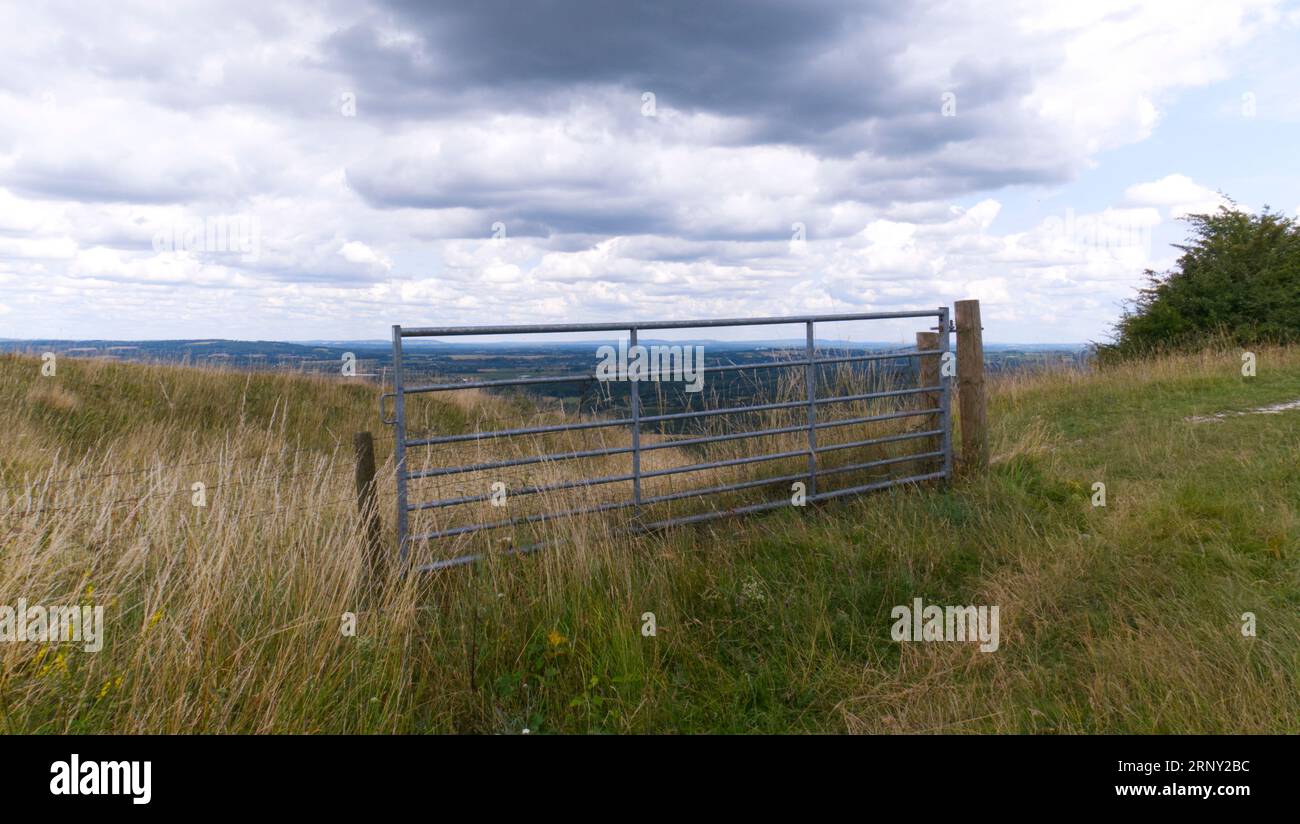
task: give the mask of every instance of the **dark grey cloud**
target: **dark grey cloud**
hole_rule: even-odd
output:
[[[944,37],[964,25],[954,14],[878,0],[717,0],[705,3],[686,0],[428,3],[378,0],[377,6],[328,5],[327,23],[299,32],[288,8],[253,4],[223,25],[168,35],[190,19],[182,8],[130,23],[148,36],[119,36],[126,24],[101,8],[87,10],[87,24],[119,35],[62,38],[52,52],[56,62],[140,95],[177,118],[197,115],[215,123],[236,110],[278,130],[233,147],[216,140],[166,146],[167,168],[153,173],[147,155],[156,153],[158,138],[116,150],[132,163],[106,162],[115,153],[22,155],[0,175],[0,183],[28,196],[96,202],[158,204],[234,198],[305,183],[295,178],[307,153],[317,162],[335,162],[362,204],[382,210],[471,211],[489,225],[504,220],[514,236],[665,234],[695,239],[766,240],[786,234],[794,220],[825,237],[830,227],[809,211],[843,201],[880,207],[1026,183],[1060,182],[1073,171],[1072,159],[1044,155],[1023,144],[1036,125],[1019,104],[1034,79],[1024,63],[994,52],[978,61],[942,47]],[[702,173],[676,156],[642,164],[647,156],[684,145],[691,149],[791,147],[836,166],[804,191],[761,196],[769,203],[728,224],[718,204],[763,182],[747,169],[722,182],[715,199],[672,178]],[[562,162],[500,174],[481,160],[472,129],[511,115],[529,116],[529,124],[512,123],[510,156],[526,158],[545,150],[527,129],[558,123],[580,135],[582,163]],[[664,120],[641,117],[641,93],[654,92]],[[340,117],[337,95],[346,90],[356,94],[357,118]],[[955,91],[961,116],[941,117],[940,94]],[[678,114],[722,117],[717,129],[678,118]],[[918,42],[931,47],[926,71],[915,71]],[[151,127],[164,136],[172,122],[160,116]],[[564,158],[573,146],[549,146]]]
[[[336,68],[353,77],[375,111],[394,116],[432,117],[466,109],[540,111],[567,103],[576,89],[607,87],[654,92],[660,105],[687,112],[707,112],[742,118],[752,124],[744,139],[754,143],[785,142],[841,153],[859,150],[861,133],[842,131],[853,124],[890,119],[902,111],[937,110],[937,91],[914,89],[892,64],[908,45],[906,7],[897,3],[830,0],[796,3],[761,0],[614,2],[600,1],[524,3],[492,0],[468,3],[391,2],[393,19],[380,15],[342,30],[329,39],[325,47]],[[393,20],[416,39],[390,37]],[[632,96],[629,111],[635,111],[640,102]]]
[[[154,176],[146,177],[96,164],[75,161],[58,163],[38,160],[21,162],[0,180],[11,191],[27,197],[89,203],[123,203],[160,204],[186,200],[196,191],[203,191],[203,183],[216,183],[215,180],[169,180]]]
[[[507,114],[563,118],[584,100],[604,109],[627,140],[645,137],[639,94],[652,91],[661,110],[727,117],[728,128],[708,137],[708,146],[790,146],[836,162],[867,156],[875,162],[852,165],[813,196],[886,206],[894,202],[954,197],[1009,185],[1065,181],[1075,168],[1069,159],[1044,157],[1023,143],[1036,125],[1019,103],[1032,88],[1033,73],[1006,55],[955,59],[947,71],[914,77],[905,58],[919,38],[944,38],[940,14],[919,30],[915,10],[890,2],[732,0],[704,3],[681,0],[617,3],[583,0],[537,3],[489,2],[428,4],[393,0],[387,10],[335,32],[324,44],[325,63],[354,82],[367,113],[400,120],[441,120]],[[348,183],[373,208],[481,209],[544,232],[670,233],[700,237],[664,204],[629,196],[631,178],[508,181],[465,172],[457,158],[415,150],[409,156],[357,157],[348,164]],[[747,222],[711,236],[735,239],[768,238],[808,215],[773,210],[760,225]],[[941,94],[955,92],[961,116],[942,117]],[[997,164],[983,162],[989,144],[1002,145]],[[591,163],[596,169],[613,162],[594,146]],[[661,143],[685,139],[665,130]]]
[[[220,0],[85,2],[53,0],[9,9],[0,40],[0,316],[28,330],[80,321],[163,330],[159,317],[212,319],[211,332],[338,337],[435,311],[445,322],[586,319],[639,306],[691,304],[699,314],[760,314],[980,296],[1007,319],[1039,312],[1061,325],[1059,293],[1120,288],[1141,263],[1066,256],[1050,232],[1028,229],[1038,209],[1019,200],[999,219],[999,191],[1048,185],[1041,209],[1105,202],[1117,178],[1104,174],[1095,189],[1060,187],[1101,156],[1179,122],[1162,116],[1175,90],[1206,86],[1264,28],[1286,37],[1269,7],[1245,14],[1217,4],[1213,17],[1152,3],[1093,19],[1069,0],[1000,3],[759,0],[538,0],[420,3],[383,0]],[[256,218],[263,231],[256,261],[224,252],[157,253],[154,231],[223,215]],[[1237,72],[1231,86],[1260,91],[1260,124],[1268,123],[1267,91]],[[655,93],[660,116],[642,117],[642,92]],[[956,94],[957,117],[942,116],[943,93]],[[496,222],[506,223],[507,243],[490,242]],[[790,243],[797,224],[807,229],[807,243]],[[354,92],[356,112],[340,104]]]

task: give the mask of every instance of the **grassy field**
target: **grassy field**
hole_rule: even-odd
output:
[[[0,643],[0,730],[7,732],[1298,732],[1300,722],[1300,410],[1193,423],[1185,418],[1300,399],[1300,348],[1260,350],[1256,377],[1243,377],[1235,350],[1156,359],[1089,374],[1065,372],[1008,378],[992,385],[993,468],[947,487],[911,488],[637,538],[617,536],[605,520],[559,525],[567,540],[553,550],[433,575],[390,577],[381,588],[367,583],[365,544],[355,516],[350,435],[369,428],[388,460],[388,431],[377,424],[374,387],[342,381],[63,359],[50,379],[33,358],[0,356],[0,487],[0,603],[102,604],[107,622],[104,650],[89,654],[74,644]],[[890,639],[891,609],[920,597],[927,603],[999,605],[1001,648],[984,654],[972,643],[899,643]],[[472,397],[423,409],[421,424],[445,433],[536,418],[518,405]],[[391,482],[381,487],[385,526],[391,530]],[[1256,615],[1258,637],[1243,637],[1241,615]],[[355,638],[339,631],[348,612],[359,617]],[[1095,482],[1106,484],[1106,507],[1091,505]],[[192,506],[193,483],[205,484],[206,507]],[[657,635],[641,634],[645,612],[655,613]]]

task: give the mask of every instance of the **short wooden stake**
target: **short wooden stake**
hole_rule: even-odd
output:
[[[918,388],[941,385],[941,355],[936,354],[919,356]],[[925,331],[916,333],[916,346],[919,351],[931,351],[939,349],[939,336],[937,332]],[[941,391],[918,393],[918,409],[938,409],[941,403]],[[926,430],[940,429],[942,420],[940,413],[917,418],[920,423],[919,428]],[[942,450],[942,439],[938,436],[921,440],[924,452],[933,452]],[[938,471],[932,464],[938,463],[941,469],[942,458],[934,460],[926,460],[923,472]]]
[[[382,527],[377,506],[376,495],[374,441],[371,433],[367,431],[354,433],[355,474],[358,514],[362,522],[366,536],[369,572],[374,576],[382,572],[380,568],[382,556],[381,537]]]

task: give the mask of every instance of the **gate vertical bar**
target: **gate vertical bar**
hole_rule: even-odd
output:
[[[406,447],[406,420],[405,416],[402,356],[402,331],[400,325],[393,325],[393,350],[395,461],[395,469],[397,481],[396,523],[400,564],[405,565],[408,553],[407,541],[408,527]]]
[[[641,483],[640,420],[639,372],[635,376],[629,368],[629,382],[631,425],[633,492],[637,515],[639,516],[642,497]],[[638,344],[638,331],[636,327],[631,327],[629,341],[629,363],[645,363],[636,357],[635,349]]]
[[[808,363],[806,367],[807,401],[808,463],[809,482],[808,487],[808,495],[817,495],[816,431],[815,427],[816,417],[815,388],[816,382],[815,344],[814,321],[808,321],[806,325],[806,337],[807,341],[806,352]]]
[[[949,308],[944,305],[940,310],[938,328],[940,347],[940,382],[942,389],[940,397],[943,462],[942,470],[947,481],[952,479],[953,454],[951,406],[951,359],[947,356],[950,351],[950,331]]]
[[[911,483],[950,478],[955,470],[953,404],[960,396],[951,362],[945,375],[942,355],[951,355],[954,312],[947,306],[927,311],[600,324],[451,327],[393,327],[393,392],[380,395],[381,418],[394,426],[397,505],[396,528],[399,554],[405,570],[411,570],[411,546],[442,538],[584,515],[634,509],[637,519],[633,532],[775,509],[788,505],[788,498],[645,523],[643,508],[666,502],[805,480],[813,500],[823,500]],[[404,338],[568,332],[628,332],[629,338],[618,341],[646,354],[639,341],[640,329],[670,329],[805,324],[806,359],[711,366],[709,372],[805,366],[806,398],[677,413],[645,412],[639,382],[661,374],[647,369],[647,358],[635,358],[636,369],[624,378],[630,381],[628,415],[557,425],[499,429],[433,437],[409,437],[404,395],[506,386],[582,382],[605,378],[587,373],[511,379],[406,385],[403,350]],[[426,532],[413,530],[410,513],[487,500],[491,496],[467,495],[420,501],[420,488],[411,489],[410,480],[618,454],[631,454],[633,471],[522,488],[519,494],[535,494],[632,481],[632,496],[598,504]],[[644,471],[641,454],[673,443],[642,443],[641,428],[646,422],[675,421],[779,409],[796,412],[803,406],[807,422],[753,431],[737,431],[686,440],[682,444],[711,443],[807,432],[806,449],[788,448],[779,452]],[[842,443],[835,440],[820,451],[848,449],[926,439],[922,452],[855,464],[828,462],[827,475],[907,462],[942,462],[942,468],[892,475],[883,480],[820,492],[817,429],[923,416],[930,423],[922,429],[910,425],[896,435]],[[630,444],[451,466],[437,460],[438,467],[410,472],[407,451],[441,444],[631,425]],[[897,318],[936,318],[940,326],[913,350],[818,358],[815,323]],[[830,383],[823,399],[816,386],[823,364],[893,360],[903,357],[920,357],[929,370],[937,358],[940,368],[915,388],[843,395]],[[644,494],[645,477],[664,477],[710,469],[796,459],[802,451],[808,460],[804,471],[665,494]],[[915,395],[930,399],[926,405],[877,415],[845,418],[832,407],[819,417],[816,406],[879,398],[901,398]],[[484,554],[466,554],[415,567],[419,571],[449,568],[478,561]],[[555,541],[550,539],[509,551],[529,552]],[[968,302],[959,300],[955,314],[959,327]],[[384,412],[387,397],[395,400],[391,421]]]

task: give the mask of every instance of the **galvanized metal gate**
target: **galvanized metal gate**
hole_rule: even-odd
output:
[[[952,477],[951,383],[948,368],[933,370],[940,375],[938,385],[818,398],[816,384],[818,366],[909,358],[942,357],[949,349],[949,309],[941,308],[921,311],[624,323],[392,328],[393,391],[381,396],[381,417],[395,428],[396,516],[399,556],[405,565],[413,545],[449,537],[570,517],[646,506],[688,498],[699,498],[780,483],[805,482],[808,503],[905,484]],[[627,332],[629,346],[636,347],[640,331],[790,325],[804,325],[807,341],[800,359],[702,366],[703,373],[803,367],[806,374],[806,397],[797,400],[644,416],[639,384],[652,379],[650,375],[629,381],[629,415],[543,426],[410,438],[407,426],[407,397],[416,394],[531,386],[596,380],[594,373],[408,385],[403,368],[403,340],[414,338],[430,338],[608,332]],[[420,479],[622,454],[629,455],[628,472],[511,489],[510,496],[527,495],[631,482],[630,498],[582,507],[412,534],[408,525],[413,513],[489,500],[491,493],[410,502],[410,483]],[[409,470],[408,457],[422,447],[572,431],[622,427],[630,431],[630,445]],[[817,357],[815,331],[818,323],[904,319],[936,318],[939,348],[927,350],[916,349]],[[651,423],[806,407],[806,422],[795,426],[723,434],[642,445],[642,427]],[[650,450],[778,435],[806,431],[806,448],[642,472],[642,456]],[[642,481],[653,477],[806,456],[806,471],[654,496],[642,495]],[[818,430],[920,416],[938,417],[939,427],[818,447]],[[819,468],[818,457],[826,452],[921,439],[939,443],[940,449],[873,461]],[[818,477],[913,461],[928,461],[939,465],[936,470],[828,491],[818,492]],[[842,403],[914,395],[937,399],[938,405],[855,418],[819,417],[818,411]],[[635,524],[635,530],[644,531],[791,506],[789,498]],[[417,569],[430,570],[476,561],[481,553],[436,560]],[[393,399],[393,418],[383,416],[383,400]],[[510,550],[524,553],[544,545],[544,541]]]

